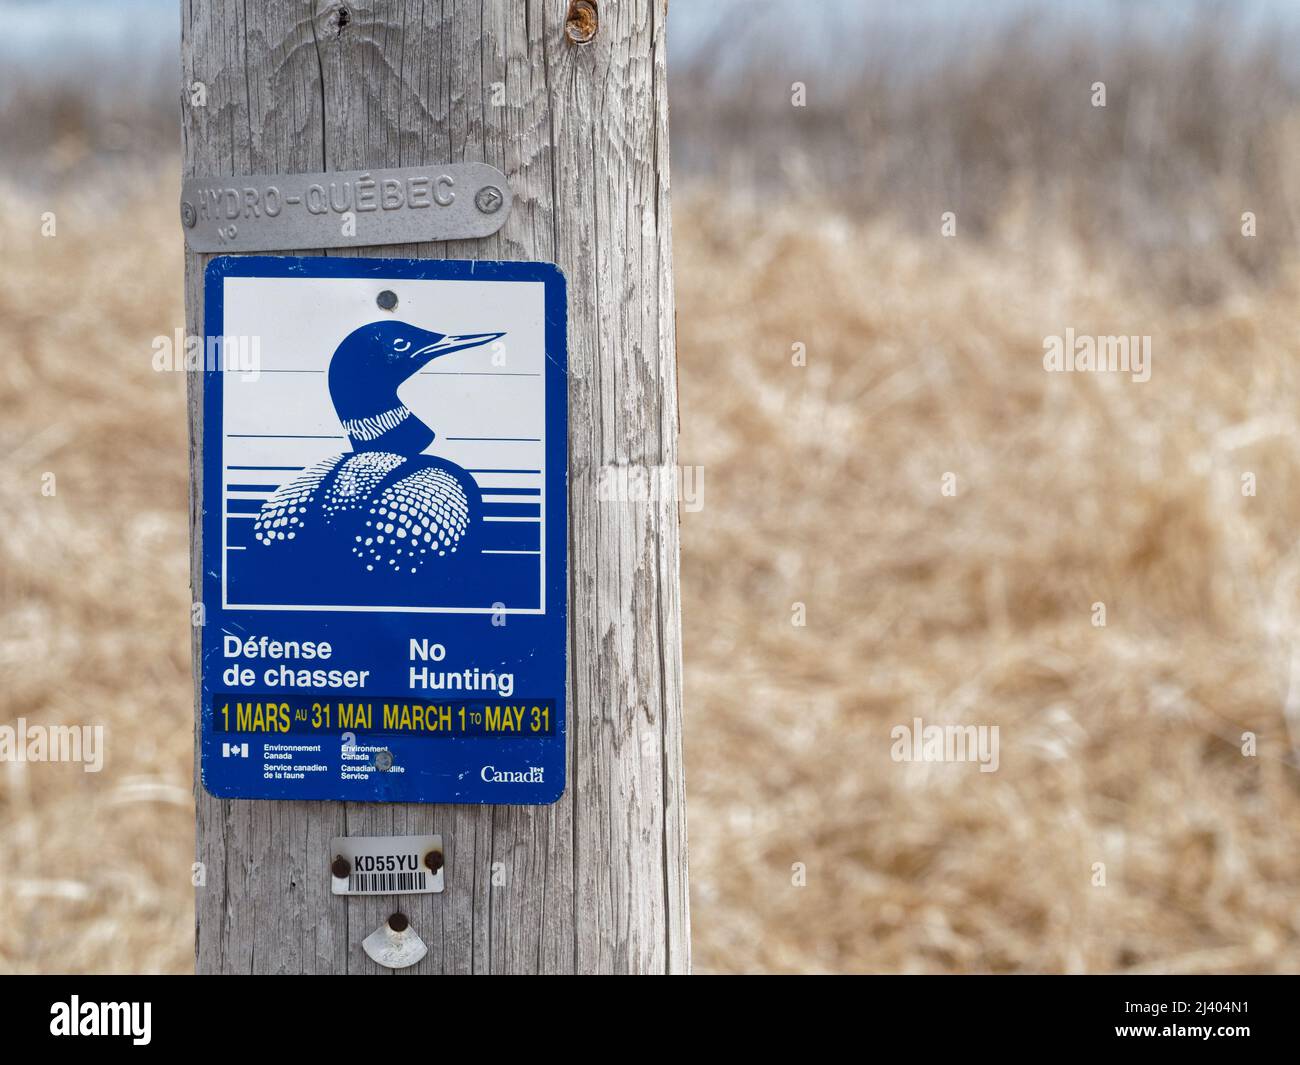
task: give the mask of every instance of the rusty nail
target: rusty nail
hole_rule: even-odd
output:
[[[189,201],[183,201],[181,205],[181,217],[183,225],[187,228],[191,228],[196,224],[197,216],[194,206]]]
[[[336,856],[331,866],[332,875],[336,878],[346,878],[350,875],[351,869],[351,864],[347,859],[341,856]]]
[[[392,310],[397,304],[398,300],[396,294],[390,290],[382,290],[377,297],[377,303],[380,308],[386,310]]]
[[[437,874],[444,864],[444,859],[442,853],[435,849],[428,852],[424,857],[424,864],[433,874]]]
[[[488,185],[479,189],[475,197],[475,206],[483,213],[488,214],[495,213],[501,206],[504,201],[504,197],[500,189],[493,185]]]
[[[405,931],[409,925],[409,921],[405,914],[398,912],[394,912],[388,919],[388,927],[394,932],[399,933]]]
[[[576,44],[587,44],[594,38],[598,27],[598,13],[596,5],[592,0],[573,0],[569,6],[565,24],[566,34],[569,40]]]

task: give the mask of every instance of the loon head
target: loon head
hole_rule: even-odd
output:
[[[328,371],[329,390],[335,410],[355,451],[382,450],[417,456],[434,439],[434,431],[418,420],[397,396],[397,388],[434,358],[489,343],[505,335],[499,332],[450,336],[391,319],[363,325],[345,337],[333,354]]]

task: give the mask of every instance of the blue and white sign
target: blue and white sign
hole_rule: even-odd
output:
[[[557,800],[565,785],[567,374],[565,284],[557,267],[546,263],[295,257],[220,257],[207,268],[203,464],[202,780],[218,797],[537,804]]]

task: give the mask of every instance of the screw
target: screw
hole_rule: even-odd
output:
[[[504,197],[501,190],[496,185],[487,185],[478,190],[475,197],[475,203],[480,212],[487,214],[495,213],[503,205]]]
[[[387,310],[391,310],[396,306],[398,301],[395,293],[390,290],[383,290],[378,294],[376,302],[381,309]]]
[[[595,36],[598,26],[598,11],[595,3],[590,0],[573,0],[569,7],[565,22],[566,35],[571,42],[579,45],[589,43]]]
[[[393,932],[400,933],[406,930],[409,926],[409,921],[405,914],[398,912],[394,912],[388,919],[388,926]]]
[[[390,750],[383,749],[376,752],[374,756],[374,763],[376,768],[381,772],[386,772],[393,766],[393,756]]]
[[[439,851],[435,849],[427,853],[424,857],[424,864],[435,876],[443,866],[444,862],[443,854]]]
[[[183,201],[181,205],[181,218],[183,225],[187,228],[191,228],[196,224],[197,216],[194,206],[189,201]]]
[[[351,870],[351,864],[347,859],[341,856],[336,856],[331,866],[331,872],[333,877],[338,878],[345,878],[349,877]]]

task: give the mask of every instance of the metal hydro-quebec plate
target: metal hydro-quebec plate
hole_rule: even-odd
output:
[[[485,162],[424,167],[387,168],[320,173],[189,178],[182,184],[181,219],[188,247],[195,252],[264,252],[397,244],[486,237],[499,230],[510,213],[512,198],[505,175]]]

